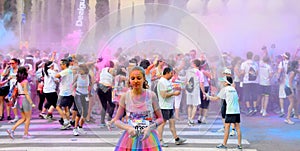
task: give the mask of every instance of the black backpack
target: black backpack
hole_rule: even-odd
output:
[[[190,93],[193,92],[194,88],[194,77],[190,77],[190,78],[187,84],[186,85],[185,89]]]
[[[255,64],[253,63],[250,67],[248,73],[248,80],[251,81],[255,81],[257,78],[257,70],[255,68]]]

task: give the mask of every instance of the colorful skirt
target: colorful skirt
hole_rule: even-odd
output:
[[[134,137],[130,137],[130,135],[125,131],[120,138],[117,145],[116,146],[115,151],[162,151],[162,149],[160,145],[160,140],[159,142],[158,136],[156,131],[152,131],[150,134],[150,136],[146,139],[142,141],[143,135],[138,136]]]

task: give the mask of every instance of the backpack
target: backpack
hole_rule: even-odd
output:
[[[185,89],[190,93],[193,92],[194,88],[194,77],[190,77],[190,79],[189,79],[187,84],[186,85]]]
[[[17,81],[12,87],[9,92],[9,94],[4,98],[8,100],[8,106],[13,106],[15,103],[18,96],[18,94]]]
[[[256,80],[258,75],[257,70],[257,68],[256,68],[254,63],[252,63],[249,68],[248,73],[248,81],[255,81]]]

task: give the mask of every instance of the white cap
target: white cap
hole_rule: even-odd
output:
[[[223,74],[230,74],[231,76],[232,73],[230,69],[226,68],[223,72]]]

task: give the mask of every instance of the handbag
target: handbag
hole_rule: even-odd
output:
[[[98,86],[99,90],[100,88],[105,94],[111,87],[103,85],[104,84],[99,83]]]

